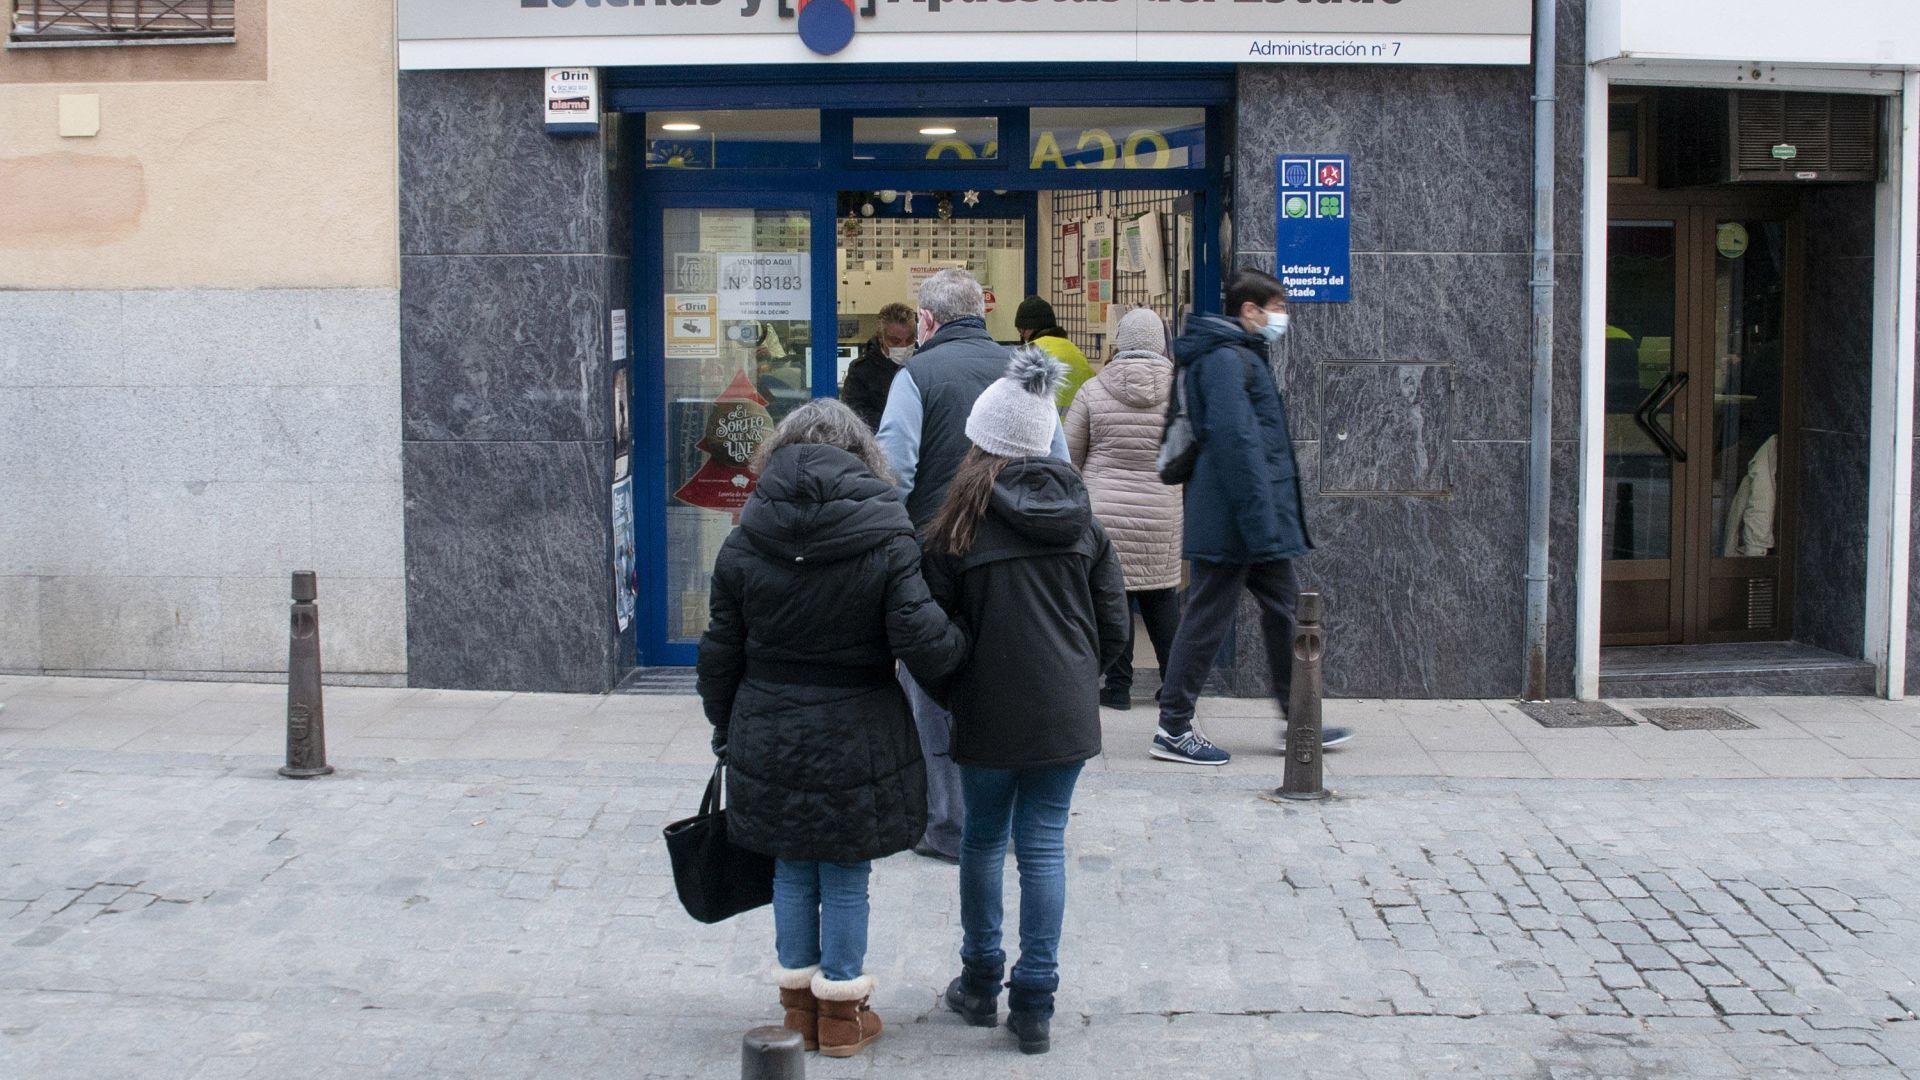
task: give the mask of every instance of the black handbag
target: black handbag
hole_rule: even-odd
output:
[[[690,916],[703,923],[716,923],[771,902],[774,871],[774,858],[742,849],[730,842],[723,800],[723,764],[717,762],[696,816],[667,824],[662,834],[670,858],[678,897]]]

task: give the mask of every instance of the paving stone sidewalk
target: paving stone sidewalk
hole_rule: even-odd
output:
[[[1615,701],[1632,726],[1550,730],[1526,716],[1510,701],[1327,701],[1327,723],[1351,726],[1356,738],[1329,763],[1330,777],[1383,776],[1608,779],[1920,777],[1920,703],[1869,699],[1774,697],[1686,702],[1727,708],[1754,726],[1736,731],[1666,731],[1644,720],[1646,709],[1674,702]],[[694,765],[709,760],[709,730],[695,697],[609,696],[329,687],[325,696],[329,752],[341,760],[556,760]],[[261,684],[0,676],[0,749],[82,749],[246,755],[277,755],[284,748],[284,686]],[[1269,776],[1281,768],[1273,750],[1278,710],[1265,700],[1206,698],[1198,716],[1207,734],[1236,756],[1227,773]],[[1146,756],[1156,715],[1145,703],[1129,712],[1104,712],[1108,753],[1093,766],[1096,771],[1165,773],[1169,767]]]
[[[1310,807],[1272,803],[1271,704],[1209,700],[1202,722],[1239,757],[1228,769],[1201,773],[1149,761],[1142,752],[1151,712],[1107,713],[1108,753],[1087,772],[1070,837],[1070,915],[1055,1053],[1022,1059],[1000,1033],[965,1028],[935,1006],[958,940],[953,871],[909,856],[884,861],[876,871],[872,966],[890,1031],[870,1056],[809,1065],[813,1076],[1255,1077],[1920,1075],[1915,823],[1920,787],[1879,777],[1920,777],[1920,707],[1863,699],[1721,700],[1756,727],[1734,732],[1542,728],[1505,702],[1329,702],[1329,716],[1359,733],[1328,765],[1339,799]],[[693,699],[329,688],[329,735],[340,776],[300,784],[275,778],[284,690],[271,685],[0,677],[0,1077],[723,1077],[737,1075],[738,1034],[775,1016],[764,980],[772,930],[765,910],[714,928],[692,923],[674,902],[658,829],[691,811],[707,769],[706,728]]]
[[[1351,777],[1328,804],[1277,805],[1254,775],[1104,769],[1087,775],[1070,832],[1070,907],[1054,1053],[1025,1059],[1001,1033],[969,1028],[935,1006],[958,940],[954,871],[907,855],[876,868],[871,961],[888,1034],[859,1059],[809,1062],[812,1077],[1335,1077],[1894,1076],[1920,1072],[1920,914],[1914,785],[1874,779],[1606,781]],[[302,783],[276,779],[271,756],[16,747],[0,751],[0,1077],[725,1077],[738,1075],[738,1035],[773,1018],[768,911],[705,928],[678,910],[658,834],[662,823],[690,812],[705,774],[701,766],[626,762],[343,759],[339,776]]]

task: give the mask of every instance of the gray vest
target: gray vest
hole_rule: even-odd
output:
[[[924,527],[939,512],[959,465],[972,444],[965,432],[965,425],[976,398],[1005,373],[1011,354],[1008,348],[994,341],[982,325],[945,325],[905,366],[921,396],[923,413],[921,438],[913,488],[905,505],[916,527]]]

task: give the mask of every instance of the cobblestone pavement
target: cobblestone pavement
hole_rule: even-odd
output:
[[[1329,804],[1279,805],[1250,777],[1168,771],[1088,774],[1070,833],[1070,907],[1054,1053],[1024,1059],[1003,1034],[965,1027],[933,998],[954,967],[957,911],[953,870],[905,855],[878,867],[870,965],[889,1032],[861,1058],[808,1063],[813,1077],[1410,1077],[1684,1077],[1920,1074],[1917,791],[1897,781],[1355,779]],[[300,783],[274,778],[271,758],[19,748],[0,752],[0,1077],[723,1077],[737,1075],[738,1035],[777,1016],[765,978],[772,929],[766,909],[712,928],[692,923],[675,903],[658,828],[692,810],[705,770],[689,765],[559,762],[348,762],[336,777]]]

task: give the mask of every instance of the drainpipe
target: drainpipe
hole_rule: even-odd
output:
[[[1556,51],[1556,0],[1534,0],[1534,90],[1533,233],[1531,251],[1532,332],[1531,429],[1528,506],[1528,559],[1526,585],[1524,699],[1538,701],[1547,698],[1547,635],[1551,486],[1554,312],[1554,232],[1556,140],[1555,127]]]

